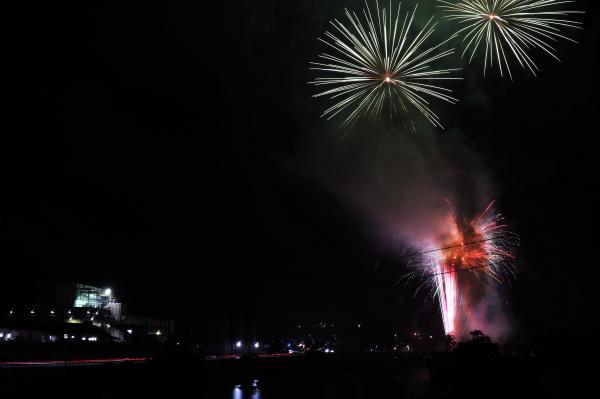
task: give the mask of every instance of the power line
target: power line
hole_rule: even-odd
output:
[[[377,260],[377,262],[384,262],[393,261],[416,256],[440,251],[468,246],[478,244],[484,242],[495,240],[501,238],[507,237],[510,235],[503,235],[501,236],[497,236],[492,238],[488,238],[474,241],[466,243],[463,243],[451,246],[423,251],[419,252],[391,257],[381,260]]]

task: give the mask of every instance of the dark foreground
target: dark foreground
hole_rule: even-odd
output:
[[[180,358],[163,359],[141,364],[132,363],[75,367],[21,368],[0,370],[0,381],[3,397],[36,398],[87,398],[91,399],[136,398],[279,399],[322,399],[342,398],[347,399],[380,398],[392,399],[405,398],[560,398],[573,397],[577,382],[577,366],[558,359],[541,359],[514,357],[491,360],[462,359],[446,356],[428,358],[402,357],[385,354],[317,355],[311,356],[261,359],[213,360],[209,361]]]

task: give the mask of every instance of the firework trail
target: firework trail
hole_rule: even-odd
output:
[[[449,201],[450,209],[447,219],[447,230],[443,237],[436,237],[430,240],[429,245],[437,245],[443,249],[436,251],[429,251],[410,263],[416,275],[424,280],[425,284],[438,299],[446,334],[456,334],[458,329],[460,295],[459,273],[472,273],[480,277],[486,276],[501,284],[514,276],[514,256],[512,252],[518,244],[518,237],[513,233],[507,231],[503,216],[495,211],[493,202],[477,217],[466,223],[461,223]]]
[[[380,8],[377,1],[373,14],[367,2],[361,17],[354,12],[346,10],[347,26],[337,20],[331,21],[333,32],[326,31],[325,39],[319,38],[332,52],[319,54],[320,62],[312,62],[312,69],[325,74],[308,83],[318,86],[323,86],[325,90],[312,97],[327,97],[336,102],[322,114],[329,119],[340,113],[347,115],[342,125],[351,125],[362,117],[371,118],[381,116],[385,111],[392,120],[403,114],[403,122],[414,132],[414,123],[410,116],[409,106],[420,113],[433,125],[442,127],[438,117],[429,107],[429,97],[452,103],[458,101],[450,95],[451,90],[437,85],[440,80],[461,79],[449,76],[455,69],[436,69],[432,67],[433,63],[454,53],[454,49],[438,51],[449,39],[428,48],[425,44],[434,32],[437,24],[432,16],[418,32],[414,32],[414,21],[417,7],[411,12],[401,15],[401,2],[394,12],[390,0],[389,9]]]
[[[560,61],[552,44],[560,38],[577,43],[563,34],[560,28],[580,28],[582,23],[570,20],[569,16],[582,12],[557,10],[557,6],[575,2],[571,0],[457,0],[453,1],[437,0],[444,5],[439,6],[446,14],[446,18],[457,21],[461,27],[457,32],[463,39],[464,46],[463,57],[470,51],[469,63],[481,46],[485,49],[484,64],[484,75],[489,65],[492,69],[497,63],[501,77],[507,71],[512,80],[512,75],[509,58],[514,58],[524,69],[528,69],[535,75],[540,70],[528,53],[529,49],[539,49]]]

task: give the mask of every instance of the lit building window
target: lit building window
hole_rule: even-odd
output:
[[[74,306],[81,308],[94,308],[98,309],[103,308],[107,308],[110,304],[115,302],[115,300],[112,296],[112,290],[108,288],[103,289],[96,287],[80,284],[78,284],[76,290],[75,301]]]

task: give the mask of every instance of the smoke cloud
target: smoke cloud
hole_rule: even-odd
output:
[[[366,214],[368,218],[366,225],[381,246],[380,250],[392,255],[435,249],[451,233],[448,229],[456,223],[449,223],[449,202],[453,207],[459,224],[464,224],[480,213],[494,196],[489,173],[473,145],[464,136],[460,130],[439,131],[427,126],[419,126],[416,134],[389,128],[383,124],[369,123],[353,129],[351,133],[343,137],[336,133],[322,133],[314,135],[307,151],[295,164],[302,172],[315,178],[330,190]],[[507,328],[492,326],[508,325],[507,317],[502,317],[501,302],[493,286],[466,277],[462,294],[462,306],[468,309],[463,320],[464,330],[460,335],[467,336],[470,329],[480,329],[498,339],[497,332],[505,335]]]

